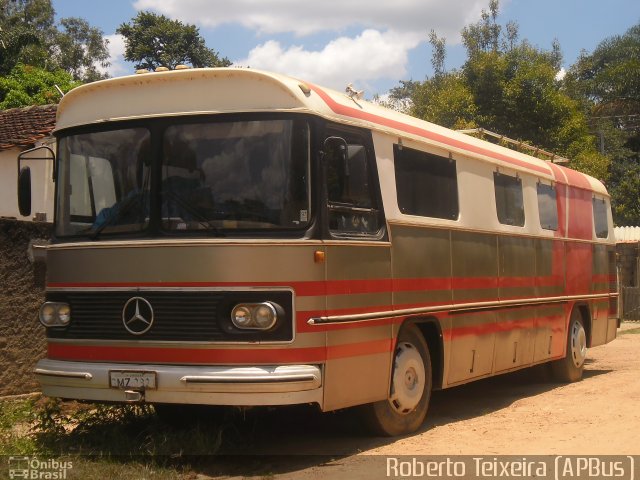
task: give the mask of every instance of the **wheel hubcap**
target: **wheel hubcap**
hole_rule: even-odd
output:
[[[398,344],[394,361],[394,367],[391,392],[389,400],[395,411],[404,415],[411,413],[417,407],[423,394],[425,386],[425,370],[422,358],[413,344],[407,342],[403,342]]]
[[[574,365],[578,368],[582,366],[585,360],[587,351],[586,333],[581,323],[579,322],[574,322],[571,333],[571,354]]]

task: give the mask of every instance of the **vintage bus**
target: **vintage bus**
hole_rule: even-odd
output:
[[[614,240],[609,196],[601,182],[584,174],[309,83],[271,73],[249,69],[180,69],[98,81],[70,91],[59,103],[57,125],[55,235],[47,251],[47,297],[38,314],[46,329],[49,351],[34,371],[46,396],[112,402],[149,402],[159,410],[182,404],[239,406],[317,404],[324,412],[356,405],[375,432],[389,436],[415,431],[424,421],[432,391],[546,362],[561,382],[581,379],[587,349],[615,339],[617,324]],[[26,166],[19,179],[22,214],[28,214],[29,178]]]

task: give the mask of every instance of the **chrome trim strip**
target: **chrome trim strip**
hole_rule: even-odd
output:
[[[348,245],[369,246],[391,246],[391,242],[367,240],[360,241],[348,240],[313,240],[261,239],[253,238],[244,240],[238,239],[231,240],[227,239],[190,239],[185,237],[174,240],[161,239],[155,240],[104,240],[96,242],[84,241],[63,242],[48,245],[46,249],[51,251],[64,250],[91,249],[128,248],[163,247],[200,247],[223,246],[237,246],[248,247],[259,246],[282,247],[303,247],[335,245],[340,246]]]
[[[216,384],[220,383],[247,384],[274,383],[308,382],[320,386],[319,378],[313,374],[291,374],[289,375],[270,376],[254,375],[251,376],[247,375],[233,376],[223,375],[201,376],[184,376],[179,380],[187,384]]]
[[[93,377],[92,373],[84,372],[60,371],[58,370],[49,370],[38,368],[33,371],[37,375],[41,375],[54,377],[69,378],[78,378],[86,380],[91,380]]]
[[[574,300],[607,299],[618,297],[618,293],[613,293],[603,294],[577,295],[570,296],[548,297],[533,299],[520,299],[489,302],[480,302],[426,307],[359,314],[320,317],[312,318],[306,322],[310,325],[320,325],[324,324],[369,321],[385,318],[389,318],[426,313],[433,313],[446,312],[457,313],[495,308],[505,308],[513,306],[539,305],[544,304],[563,303]]]

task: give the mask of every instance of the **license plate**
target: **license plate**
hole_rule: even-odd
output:
[[[110,371],[110,385],[112,388],[123,389],[156,389],[156,372],[123,371]]]

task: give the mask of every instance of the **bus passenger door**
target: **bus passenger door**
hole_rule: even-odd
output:
[[[390,250],[382,207],[378,177],[370,132],[339,128],[328,131],[323,150],[324,188],[324,239],[326,243],[326,267],[327,315],[329,322],[326,326],[327,352],[324,409],[329,410],[386,399],[389,392],[392,348],[392,323],[384,319],[378,319],[379,312],[391,311],[392,293]]]

